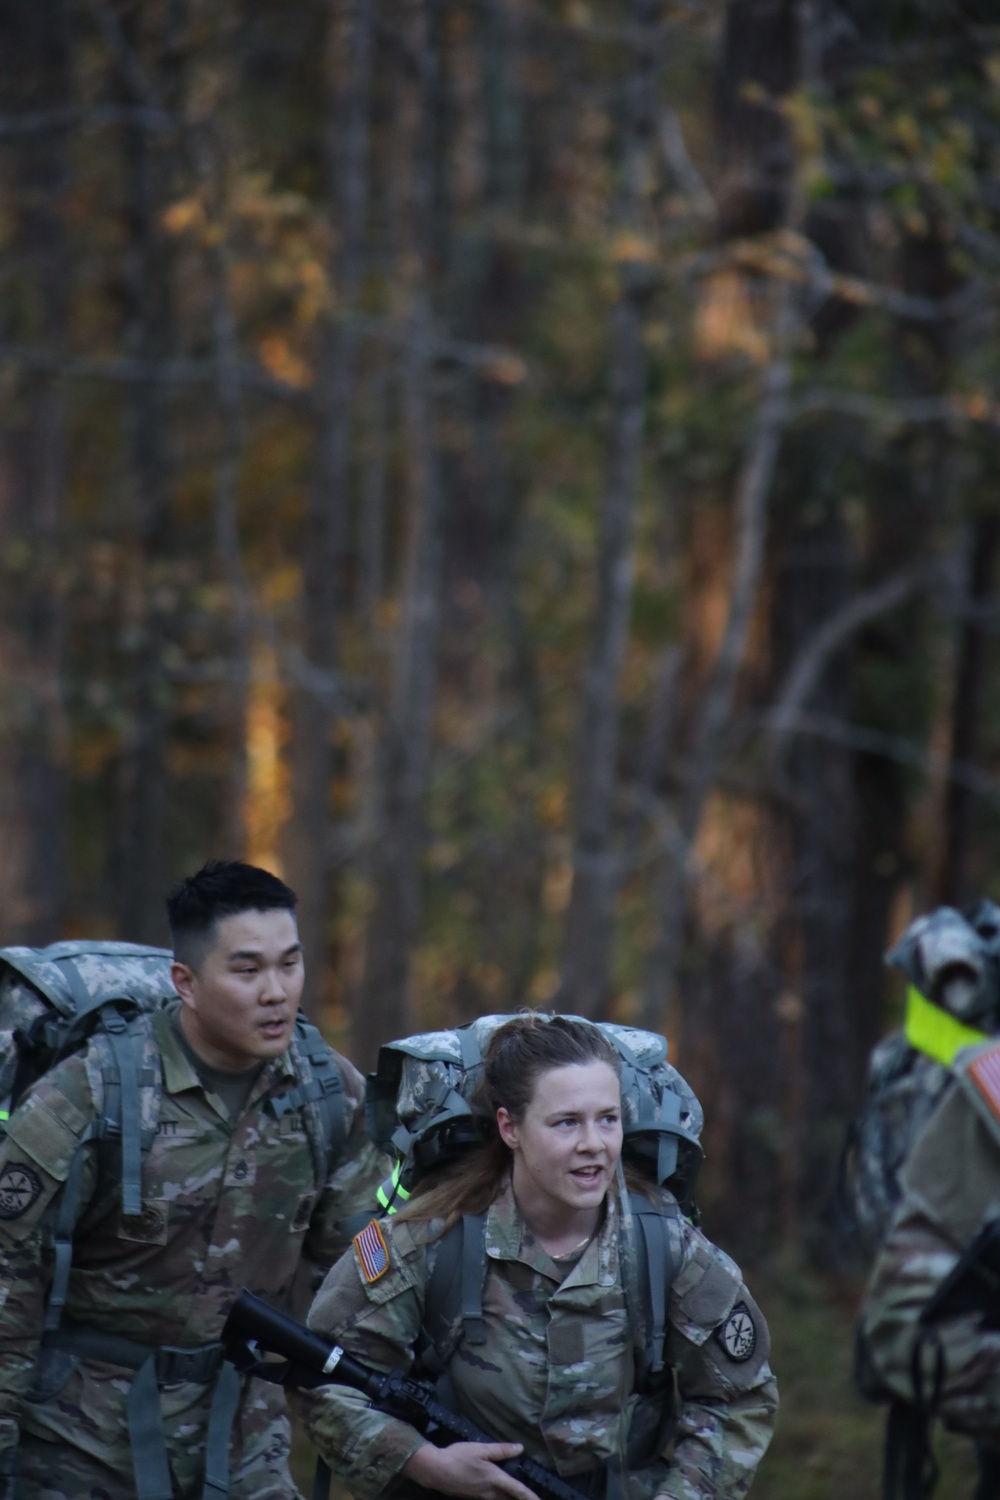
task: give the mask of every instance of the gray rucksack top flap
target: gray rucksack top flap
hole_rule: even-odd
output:
[[[385,1186],[387,1202],[391,1197],[390,1186],[411,1187],[423,1171],[439,1166],[482,1138],[482,1108],[476,1098],[483,1055],[491,1033],[513,1017],[497,1014],[481,1017],[463,1027],[420,1034],[383,1045],[366,1092],[366,1113],[372,1141],[404,1165]],[[645,1174],[662,1183],[682,1173],[685,1203],[693,1206],[693,1186],[701,1156],[702,1110],[697,1098],[681,1075],[667,1061],[667,1043],[663,1036],[616,1023],[595,1023],[615,1046],[621,1059],[623,1124],[626,1147]]]
[[[173,956],[170,950],[123,942],[85,942],[63,941],[44,948],[12,947],[0,949],[0,963],[20,974],[65,1017],[77,1017],[112,1000],[129,998],[145,1010],[176,993],[169,973]]]

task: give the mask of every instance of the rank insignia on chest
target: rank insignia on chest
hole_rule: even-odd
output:
[[[1000,1046],[995,1046],[974,1061],[969,1067],[969,1075],[979,1092],[986,1101],[995,1117],[1000,1120]]]
[[[376,1281],[388,1271],[390,1264],[389,1252],[377,1221],[373,1220],[354,1238],[353,1243],[365,1281],[370,1284]]]

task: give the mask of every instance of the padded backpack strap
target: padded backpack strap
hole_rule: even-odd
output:
[[[425,1290],[423,1333],[425,1347],[420,1358],[434,1378],[441,1374],[453,1355],[458,1342],[465,1338],[472,1346],[485,1343],[482,1297],[486,1266],[485,1243],[485,1214],[465,1215],[437,1243],[434,1265]],[[456,1341],[453,1330],[459,1316],[463,1322]]]
[[[52,1233],[52,1245],[54,1256],[53,1280],[46,1306],[43,1328],[45,1333],[52,1333],[59,1329],[66,1301],[72,1258],[73,1240],[79,1211],[82,1177],[87,1145],[103,1133],[103,1120],[93,1123],[84,1131],[71,1162],[61,1195],[58,1212]]]
[[[121,1178],[122,1212],[127,1217],[139,1217],[142,1212],[141,1164],[142,1160],[142,1128],[138,1052],[141,1048],[141,1037],[130,1032],[127,1020],[111,1005],[102,1012],[102,1024],[107,1033],[117,1067],[119,1095],[118,1100],[106,1100],[105,1113],[110,1122],[109,1103],[118,1105],[118,1123],[121,1133],[122,1174]]]
[[[302,1109],[313,1155],[317,1191],[322,1191],[329,1176],[331,1162],[341,1154],[347,1137],[347,1115],[343,1079],[334,1062],[332,1052],[317,1028],[299,1019],[293,1039],[292,1051],[298,1077],[297,1085],[288,1092],[270,1098],[267,1107],[278,1118],[296,1109]]]
[[[629,1206],[634,1231],[631,1246],[635,1261],[635,1283],[641,1305],[640,1336],[635,1339],[640,1381],[651,1380],[655,1383],[663,1378],[665,1370],[665,1349],[667,1334],[667,1308],[670,1289],[681,1266],[670,1225],[680,1212],[673,1203],[660,1208],[640,1193],[629,1193]]]

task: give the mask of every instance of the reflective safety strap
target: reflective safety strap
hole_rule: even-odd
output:
[[[376,1194],[379,1205],[390,1215],[398,1212],[400,1207],[410,1198],[411,1193],[403,1187],[401,1182],[402,1162],[397,1162],[391,1174],[379,1187]]]
[[[132,1381],[126,1401],[126,1413],[135,1477],[135,1493],[138,1500],[174,1500],[163,1427],[154,1351],[137,1371]]]
[[[946,1067],[952,1066],[959,1051],[966,1047],[988,1041],[987,1034],[963,1023],[949,1012],[925,997],[916,987],[908,986],[905,1025],[905,1037],[912,1047]]]
[[[231,1433],[241,1391],[241,1378],[235,1367],[226,1360],[222,1365],[214,1389],[208,1421],[205,1461],[205,1478],[201,1500],[223,1500],[229,1490],[229,1453]]]

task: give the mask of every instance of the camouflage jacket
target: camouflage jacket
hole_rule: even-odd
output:
[[[948,1091],[917,1140],[903,1172],[903,1196],[874,1269],[862,1308],[860,1324],[863,1351],[873,1374],[895,1397],[913,1401],[913,1355],[920,1339],[919,1314],[932,1294],[954,1266],[964,1248],[985,1224],[1000,1214],[1000,1080],[1000,1045],[991,1042],[962,1053],[956,1065],[957,1084]],[[1000,1441],[1000,1332],[983,1332],[975,1315],[952,1319],[937,1325],[945,1364],[939,1412],[950,1424],[996,1444]],[[928,1363],[934,1364],[934,1351],[927,1347]],[[928,1389],[934,1381],[928,1369]]]
[[[870,1254],[881,1245],[901,1194],[903,1168],[915,1140],[954,1079],[951,1070],[933,1058],[914,1049],[901,1030],[884,1038],[872,1052],[869,1064],[866,1104],[854,1127],[854,1175],[850,1186],[853,1210],[861,1240]]]
[[[296,1078],[289,1052],[265,1064],[236,1123],[231,1122],[220,1100],[203,1088],[164,1010],[149,1017],[144,1037],[144,1077],[162,1076],[162,1089],[141,1088],[144,1116],[158,1106],[158,1118],[142,1120],[156,1132],[142,1165],[143,1216],[123,1218],[117,1176],[99,1171],[98,1148],[88,1144],[65,1317],[149,1345],[197,1345],[216,1340],[235,1293],[245,1285],[278,1305],[304,1300],[346,1244],[338,1221],[372,1203],[385,1163],[366,1135],[362,1079],[350,1063],[334,1055],[345,1085],[348,1131],[344,1150],[318,1194],[313,1157],[299,1110],[276,1119],[264,1110],[267,1098],[292,1089]],[[102,1039],[96,1036],[86,1049],[47,1073],[13,1115],[0,1154],[0,1446],[16,1441],[16,1424],[54,1441],[66,1437],[68,1403],[28,1399],[39,1345],[52,1262],[46,1236],[81,1135],[103,1108]],[[87,1397],[92,1433],[80,1446],[99,1445],[101,1403],[115,1404],[106,1372]]]
[[[567,1477],[585,1474],[622,1452],[635,1405],[633,1347],[619,1255],[623,1221],[615,1209],[570,1271],[556,1264],[524,1227],[508,1185],[488,1211],[485,1229],[487,1267],[483,1295],[486,1344],[472,1348],[459,1344],[448,1371],[460,1411],[496,1439],[523,1442],[527,1454]],[[626,1494],[634,1500],[665,1494],[673,1500],[739,1500],[746,1492],[773,1430],[777,1402],[775,1383],[767,1363],[769,1342],[766,1324],[745,1288],[735,1264],[678,1214],[675,1224],[680,1268],[670,1293],[667,1357],[676,1370],[680,1404],[671,1453],[630,1474]],[[379,1222],[389,1253],[388,1269],[372,1281],[359,1245],[329,1273],[310,1314],[310,1323],[376,1368],[410,1367],[423,1318],[424,1292],[437,1252],[432,1236],[442,1226],[387,1219]],[[363,1398],[342,1387],[329,1386],[305,1398],[307,1428],[320,1450],[359,1500],[382,1494],[423,1440],[411,1427],[368,1408]]]

